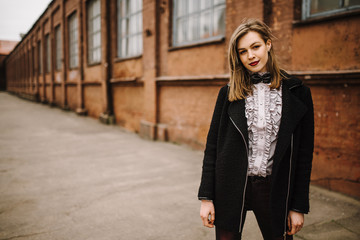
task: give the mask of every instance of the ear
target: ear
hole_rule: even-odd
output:
[[[266,43],[267,51],[269,52],[272,46],[272,43],[270,39],[268,39]]]

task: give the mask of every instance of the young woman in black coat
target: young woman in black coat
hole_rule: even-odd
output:
[[[247,211],[253,210],[264,239],[268,240],[281,239],[289,239],[302,228],[304,221],[304,216],[309,210],[309,187],[314,141],[314,119],[312,98],[309,88],[303,85],[301,81],[289,75],[279,68],[272,44],[273,37],[269,28],[261,21],[254,19],[247,19],[235,31],[230,40],[228,58],[230,70],[230,80],[228,84],[220,89],[208,134],[202,169],[202,177],[198,197],[201,201],[200,215],[204,225],[208,227],[216,227],[216,239],[226,240],[240,239]]]

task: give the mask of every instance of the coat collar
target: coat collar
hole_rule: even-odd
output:
[[[282,94],[282,114],[280,126],[278,134],[278,140],[275,151],[274,155],[274,159],[282,159],[283,156],[291,141],[291,136],[299,122],[307,110],[307,108],[291,91],[296,88],[302,85],[301,81],[295,78],[290,78],[286,79],[283,79]],[[228,114],[238,129],[243,135],[247,145],[248,143],[248,131],[247,120],[245,114],[245,99],[241,99],[230,103],[228,110]],[[275,160],[274,165],[280,162]]]

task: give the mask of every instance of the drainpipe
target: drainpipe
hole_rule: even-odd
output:
[[[111,77],[112,66],[111,57],[111,32],[112,34],[111,27],[111,5],[110,7],[111,1],[109,0],[105,0],[103,6],[105,10],[102,12],[104,17],[101,19],[102,23],[102,35],[104,32],[103,39],[104,40],[102,44],[103,48],[102,53],[104,54],[103,59],[103,69],[102,67],[103,75],[103,91],[105,104],[105,111],[101,114],[99,118],[102,123],[109,124],[114,124],[115,120],[113,108],[113,99],[111,83],[110,81]]]

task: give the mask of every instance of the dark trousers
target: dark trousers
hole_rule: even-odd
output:
[[[241,240],[241,234],[246,216],[246,211],[252,210],[254,213],[263,237],[266,240],[284,240],[284,236],[280,236],[274,237],[272,233],[271,220],[271,213],[269,208],[270,194],[270,178],[268,177],[264,178],[260,177],[249,177],[248,180],[246,190],[244,210],[241,229],[241,232],[239,233],[230,232],[216,227],[216,240]],[[286,235],[286,240],[292,240],[294,237]]]

